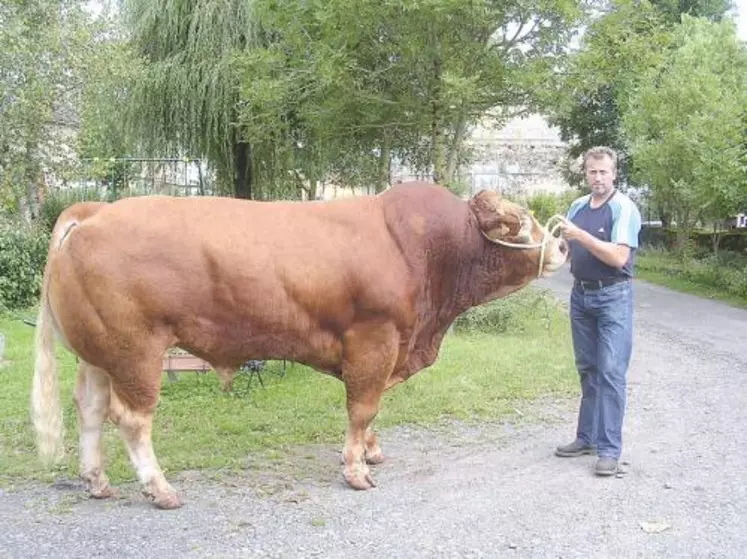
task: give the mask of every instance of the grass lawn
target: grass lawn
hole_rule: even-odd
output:
[[[169,382],[164,374],[163,388],[154,429],[154,446],[165,473],[196,469],[239,470],[246,467],[252,454],[278,450],[287,445],[331,443],[343,446],[346,418],[343,383],[297,364],[288,368],[285,378],[271,373],[280,371],[281,363],[272,362],[263,375],[264,389],[254,380],[249,388],[245,377],[237,379],[233,394],[222,393],[215,374],[182,374],[177,382]],[[430,425],[452,419],[475,421],[500,418],[514,413],[515,403],[547,395],[570,396],[578,393],[567,315],[558,305],[540,299],[528,288],[512,298],[514,317],[506,323],[506,332],[499,334],[473,331],[450,334],[445,341],[438,362],[385,394],[376,424],[377,429],[404,424]],[[6,335],[6,362],[0,369],[0,485],[24,479],[49,479],[55,475],[77,477],[77,419],[72,397],[75,369],[74,357],[58,345],[65,427],[66,459],[54,472],[44,472],[37,462],[30,419],[30,389],[33,371],[33,329],[20,321],[18,316],[0,316],[0,331]],[[134,480],[134,474],[115,428],[107,423],[104,440],[107,472],[115,483]]]
[[[736,294],[735,285],[747,283],[747,268],[742,269],[740,278],[740,270],[729,270],[723,267],[708,266],[697,262],[683,263],[674,256],[660,251],[644,251],[636,256],[636,277],[652,283],[678,291],[706,298],[722,301],[741,308],[747,308],[747,296]],[[736,281],[728,282],[723,279],[728,275],[737,276]],[[732,286],[731,291],[723,286],[724,282]],[[715,274],[720,276],[716,281]],[[718,280],[722,285],[715,284]]]

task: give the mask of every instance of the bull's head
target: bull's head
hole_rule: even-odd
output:
[[[568,250],[566,242],[561,238],[555,236],[538,222],[526,208],[503,198],[496,192],[483,190],[469,201],[470,209],[476,218],[479,229],[487,239],[510,250],[524,250],[526,257],[537,263],[538,277],[551,274],[561,267],[566,261]]]

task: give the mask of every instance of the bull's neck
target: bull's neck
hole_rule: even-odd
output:
[[[449,277],[449,283],[444,285],[438,316],[438,330],[446,330],[459,315],[484,301],[491,295],[503,287],[505,273],[504,268],[505,264],[502,248],[486,243],[479,231],[476,223],[470,221],[467,228],[462,232],[463,237],[459,243],[461,250],[454,254],[450,262],[443,263],[445,275]]]

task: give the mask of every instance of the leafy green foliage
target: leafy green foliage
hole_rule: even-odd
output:
[[[255,44],[255,34],[251,2],[247,0],[213,0],[201,2],[173,2],[169,0],[126,0],[123,5],[134,54],[142,63],[142,69],[133,85],[129,117],[147,152],[178,156],[205,157],[216,169],[224,190],[235,191],[234,181],[238,164],[236,154],[244,133],[236,127],[237,119],[239,76],[234,67],[234,57]],[[239,192],[235,194],[246,196],[249,192]]]
[[[329,180],[350,184],[373,183],[378,189],[388,177],[389,164],[393,158],[449,184],[463,155],[461,145],[468,126],[496,107],[531,106],[537,91],[543,88],[579,14],[577,1],[497,3],[484,1],[465,3],[457,0],[407,1],[337,0],[321,3],[301,3],[281,0],[255,4],[260,41],[239,57],[242,76],[240,123],[254,144],[258,172],[275,182],[296,181],[300,184]]]
[[[605,145],[616,150],[620,156],[618,173],[621,185],[638,184],[630,172],[630,166],[634,161],[622,130],[621,116],[626,107],[629,98],[645,80],[645,71],[657,66],[670,47],[672,31],[678,28],[682,14],[707,18],[719,22],[731,5],[728,0],[613,0],[607,4],[605,10],[592,17],[581,43],[581,48],[561,67],[562,77],[557,83],[557,89],[551,92],[545,103],[550,123],[559,127],[563,139],[571,143],[569,154],[574,160],[592,146]],[[567,179],[573,183],[580,183],[583,177],[571,166],[567,171]]]
[[[747,307],[747,257],[738,253],[723,251],[717,255],[711,254],[698,258],[681,253],[674,253],[660,249],[645,248],[638,256],[636,267],[638,276],[646,280],[662,284],[676,289],[725,300]]]
[[[43,201],[40,208],[40,224],[49,235],[51,233],[60,214],[68,207],[78,202],[89,201],[102,201],[107,200],[107,195],[98,189],[88,188],[76,188],[74,189],[53,191]]]
[[[49,237],[44,231],[18,222],[12,222],[0,220],[0,309],[21,309],[34,304],[38,299],[42,282],[43,270],[47,255],[48,241]]]
[[[454,324],[454,331],[459,333],[480,332],[494,334],[515,333],[522,333],[542,325],[548,328],[557,310],[557,304],[554,299],[543,291],[525,289],[505,297],[470,309],[457,318]]]
[[[569,156],[575,160],[592,146],[605,145],[614,149],[621,155],[618,166],[618,174],[621,185],[629,183],[625,142],[620,130],[620,114],[630,91],[634,90],[642,72],[658,63],[669,41],[669,32],[660,13],[647,1],[613,0],[607,12],[592,21],[584,35],[580,50],[570,58],[557,85],[546,103],[550,123],[560,128],[562,140],[570,142]],[[566,174],[570,183],[579,184],[584,177],[575,169],[570,166]]]
[[[572,202],[581,195],[581,191],[574,189],[570,189],[561,193],[541,192],[528,197],[524,203],[533,213],[543,226],[551,216],[558,214],[565,216]]]
[[[132,125],[133,117],[127,113],[132,107],[132,97],[135,86],[141,78],[143,70],[143,60],[137,57],[131,45],[124,39],[121,19],[116,16],[105,17],[102,13],[101,19],[89,28],[90,40],[84,43],[81,66],[78,105],[79,131],[77,137],[77,154],[82,159],[96,160],[104,164],[108,159],[139,153],[140,146]],[[101,169],[106,174],[108,170]]]
[[[74,0],[40,0],[32,2],[0,2],[0,135],[0,201],[6,210],[18,212],[28,220],[36,216],[39,185],[44,183],[43,173],[62,173],[70,163],[71,150],[60,130],[72,124],[77,72],[80,62],[81,42],[85,40],[85,17],[81,7],[82,2]]]
[[[744,117],[747,104],[747,49],[737,40],[733,22],[714,23],[685,16],[682,24],[674,31],[672,48],[658,65],[645,73],[639,87],[631,97],[623,118],[624,129],[635,163],[635,172],[638,180],[650,186],[653,199],[672,208],[683,242],[694,223],[702,219],[720,219],[739,211],[747,198],[747,185],[744,148],[747,131],[744,126]]]

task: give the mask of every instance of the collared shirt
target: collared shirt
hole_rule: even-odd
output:
[[[638,238],[641,226],[640,212],[633,201],[623,193],[616,190],[601,207],[591,208],[591,194],[580,197],[571,204],[566,216],[575,225],[599,239],[603,241],[630,246],[630,255],[622,270],[617,269],[604,263],[576,241],[570,241],[571,257],[571,271],[575,278],[582,280],[600,280],[621,277],[632,277],[636,250],[640,244]]]

